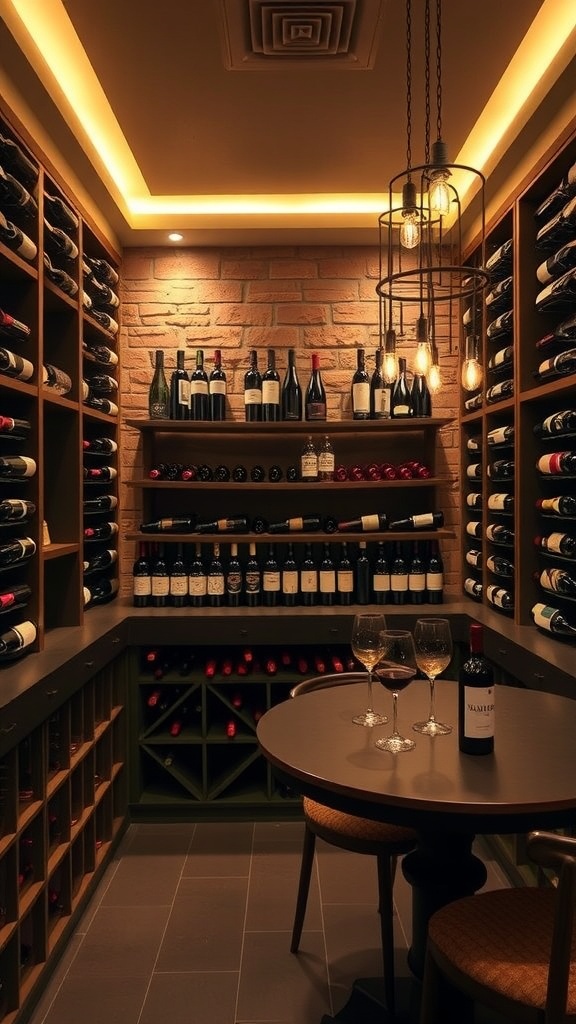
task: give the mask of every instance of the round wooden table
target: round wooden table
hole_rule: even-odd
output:
[[[470,852],[475,834],[510,833],[564,826],[576,822],[576,700],[527,689],[497,686],[495,751],[491,755],[475,756],[459,753],[457,735],[457,683],[439,680],[436,685],[436,716],[454,727],[451,735],[432,738],[412,732],[411,723],[427,715],[429,683],[416,681],[399,695],[399,730],[416,741],[414,750],[397,754],[380,751],[374,744],[377,738],[390,732],[390,725],[369,729],[352,724],[352,717],[366,706],[368,693],[365,684],[342,685],[314,691],[274,706],[259,720],[257,732],[261,749],[280,779],[306,795],[335,808],[367,817],[411,826],[418,831],[418,848],[403,859],[403,871],[412,887],[413,933],[409,964],[417,978],[422,975],[428,918],[435,910],[451,900],[476,892],[487,878],[483,863]],[[391,695],[374,684],[374,707],[391,715]]]

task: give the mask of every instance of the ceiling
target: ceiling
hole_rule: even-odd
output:
[[[405,0],[164,0],[10,0],[0,0],[2,19],[0,40],[7,75],[28,101],[124,245],[168,244],[168,230],[181,230],[184,244],[364,243],[376,241],[378,214],[384,209],[389,178],[406,166]],[[576,5],[573,0],[481,0],[442,0],[442,131],[451,157],[488,171],[510,139],[507,121],[517,130],[575,53]],[[423,0],[412,0],[413,127],[412,163],[423,162]],[[432,84],[432,142],[436,136],[435,80]],[[522,44],[529,65],[510,63]],[[435,4],[432,0],[432,61],[435,65]],[[511,89],[491,97],[503,77]]]

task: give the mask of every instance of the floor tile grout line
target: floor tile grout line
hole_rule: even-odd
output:
[[[256,823],[252,822],[252,832],[248,876],[246,889],[244,917],[241,934],[241,941],[235,1004],[234,1009],[234,1019],[230,1024],[234,1024],[238,1017],[238,1009],[242,975],[242,968],[244,953],[246,929],[246,925],[248,916],[248,905],[250,897],[253,861],[255,841]]]
[[[324,910],[324,902],[322,898],[322,894],[321,875],[319,865],[319,860],[317,850],[315,850],[313,866],[316,874],[319,896],[320,913],[322,937],[323,941],[325,970],[327,987],[329,1012],[332,1017],[334,1013],[333,1007],[332,986],[330,972],[330,967],[328,957]]]

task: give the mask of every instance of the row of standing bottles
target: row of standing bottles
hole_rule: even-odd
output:
[[[138,557],[133,566],[133,603],[135,607],[179,607],[296,606],[370,604],[437,604],[443,601],[443,567],[438,541],[359,543],[353,546],[344,541],[334,544],[328,541],[302,544],[249,543],[245,554],[241,558],[237,542],[229,544],[229,554],[222,556],[223,545],[216,541],[211,546],[155,543],[140,543]]]
[[[243,387],[245,420],[251,422],[327,421],[326,391],[322,379],[319,354],[312,354],[310,376],[306,389],[302,390],[297,373],[294,348],[288,350],[288,363],[282,385],[276,365],[276,352],[272,349],[267,349],[267,368],[261,373],[258,367],[258,352],[252,349]],[[227,377],[222,365],[221,350],[215,350],[212,370],[208,373],[204,365],[204,351],[197,349],[195,367],[189,375],[185,367],[185,350],[177,350],[177,363],[168,385],[164,368],[164,352],[156,350],[155,370],[149,391],[149,414],[152,419],[207,421],[221,421],[226,419]],[[386,382],[383,373],[383,349],[376,350],[374,371],[370,377],[366,368],[365,350],[361,347],[357,352],[357,366],[351,380],[351,402],[353,419],[359,420],[432,416],[431,398],[425,376],[416,373],[410,386],[408,379],[405,359],[399,358],[395,382]]]

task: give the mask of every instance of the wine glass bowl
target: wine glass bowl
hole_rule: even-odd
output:
[[[430,686],[430,708],[427,720],[414,723],[413,730],[431,736],[451,734],[453,726],[437,721],[435,714],[435,680],[448,666],[452,659],[453,647],[450,626],[448,619],[430,617],[418,619],[414,629],[414,641],[416,664],[419,670],[428,678]]]
[[[414,741],[401,735],[397,727],[397,717],[398,695],[415,677],[417,669],[413,638],[409,631],[401,630],[386,630],[383,635],[384,643],[383,659],[375,668],[375,676],[383,686],[392,693],[393,703],[393,726],[391,734],[377,740],[375,744],[378,749],[396,753],[411,750],[415,745]]]
[[[356,724],[368,727],[384,724],[388,721],[387,717],[375,712],[372,706],[372,671],[374,667],[382,658],[384,651],[384,644],[383,635],[386,629],[386,622],[383,614],[360,613],[355,616],[353,624],[351,642],[352,651],[355,657],[367,669],[369,697],[366,711],[353,717],[352,721]]]

